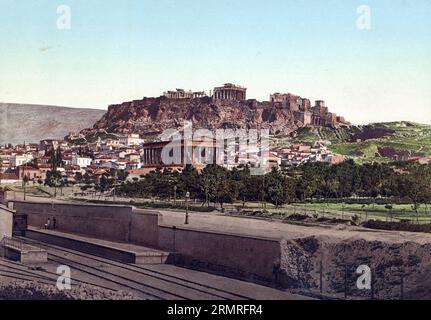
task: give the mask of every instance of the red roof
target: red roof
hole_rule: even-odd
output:
[[[18,176],[14,173],[0,173],[0,180],[20,180]]]
[[[39,171],[39,170],[38,168],[30,167],[20,166],[20,168],[19,166],[20,170],[25,171]]]

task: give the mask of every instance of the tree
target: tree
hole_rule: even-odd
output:
[[[284,186],[284,178],[278,170],[274,169],[266,175],[266,186],[265,184],[266,190],[267,200],[269,201],[277,207],[283,205],[286,201]]]
[[[179,177],[178,186],[178,192],[184,196],[185,196],[186,192],[190,192],[191,198],[193,198],[200,194],[202,189],[201,182],[198,171],[191,164],[187,164]]]
[[[266,196],[266,200],[272,203],[277,207],[279,207],[285,204],[293,201],[295,197],[295,182],[290,178],[285,175],[280,171],[274,169],[266,175],[266,185],[265,183],[266,190],[265,192]]]
[[[250,168],[248,164],[246,165],[241,165],[240,167],[236,168],[233,169],[230,174],[231,179],[236,182],[238,193],[238,197],[243,203],[243,208],[245,208],[247,199],[249,193],[247,187],[247,182],[250,178]]]
[[[352,195],[357,193],[360,187],[361,180],[360,177],[359,166],[351,159],[338,165],[334,166],[338,178],[339,184],[339,192],[338,196],[343,198],[352,196]]]
[[[32,159],[29,163],[28,161],[27,165],[30,167],[37,169],[39,168],[38,162],[37,158]]]
[[[238,198],[238,188],[236,182],[226,179],[227,180],[222,180],[217,183],[216,197],[218,202],[220,206],[222,210],[225,203],[231,203]]]
[[[24,194],[24,200],[26,200],[26,186],[28,183],[30,179],[28,179],[30,178],[26,175],[25,174],[22,180],[22,186]]]
[[[63,182],[61,174],[57,171],[48,171],[47,174],[47,176],[45,180],[45,185],[49,186],[54,188],[54,197],[58,196],[57,195],[57,188],[63,186]]]
[[[52,171],[56,171],[58,167],[61,167],[62,165],[62,159],[61,148],[59,147],[56,149],[54,149],[54,147],[48,151],[47,152],[47,156],[51,157],[50,158],[50,162]]]
[[[413,211],[416,213],[417,219],[418,224],[419,222],[419,208],[421,203],[425,203],[429,197],[429,188],[430,181],[428,175],[425,170],[425,166],[417,166],[410,169],[410,173],[399,176],[400,182],[399,181],[401,195],[409,198],[413,205],[412,206]]]

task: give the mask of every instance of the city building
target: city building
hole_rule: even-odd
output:
[[[42,177],[41,171],[37,168],[21,166],[17,170],[17,175],[19,179],[20,180],[24,180],[22,179],[26,176],[29,180],[33,180],[41,179]]]
[[[84,157],[75,155],[73,156],[72,157],[72,165],[74,166],[78,166],[81,168],[85,168],[91,165],[93,159],[89,157]]]
[[[184,167],[187,163],[191,164],[198,169],[202,169],[208,164],[213,164],[217,163],[217,145],[214,140],[202,138],[203,139],[194,139],[186,144],[184,139],[171,141],[161,141],[144,143],[143,148],[142,156],[144,168],[170,167],[171,166],[176,168],[180,167]]]
[[[128,146],[141,145],[144,141],[144,140],[140,138],[139,134],[126,134],[119,137],[119,144],[124,146]]]
[[[33,155],[29,154],[18,155],[16,154],[14,155],[12,155],[10,159],[10,163],[11,167],[15,167],[15,168],[26,164],[33,160]]]

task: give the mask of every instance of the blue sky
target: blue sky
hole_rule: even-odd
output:
[[[110,104],[150,96],[159,96],[164,90],[179,88],[207,91],[228,81],[248,86],[248,97],[264,100],[273,92],[291,92],[313,100],[324,99],[331,109],[357,123],[396,120],[408,120],[431,123],[431,0],[258,0],[103,0],[0,0],[0,101],[102,108]],[[57,7],[64,4],[71,8],[71,30],[57,29]],[[357,7],[367,4],[371,10],[371,30],[358,30],[356,23],[358,18]]]

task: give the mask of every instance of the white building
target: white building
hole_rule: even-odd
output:
[[[27,163],[28,163],[33,160],[33,155],[27,154],[23,154],[25,155],[12,155],[10,159],[10,163],[12,167],[16,167],[24,165]]]
[[[72,165],[77,166],[78,166],[81,168],[86,168],[91,165],[92,161],[93,161],[92,158],[88,157],[74,156],[72,158]]]
[[[125,134],[127,135],[120,136],[119,139],[120,144],[124,146],[140,145],[145,142],[144,141],[144,140],[140,138],[139,134]]]
[[[102,143],[102,150],[112,150],[120,147],[121,145],[119,140],[115,139],[108,139]]]

